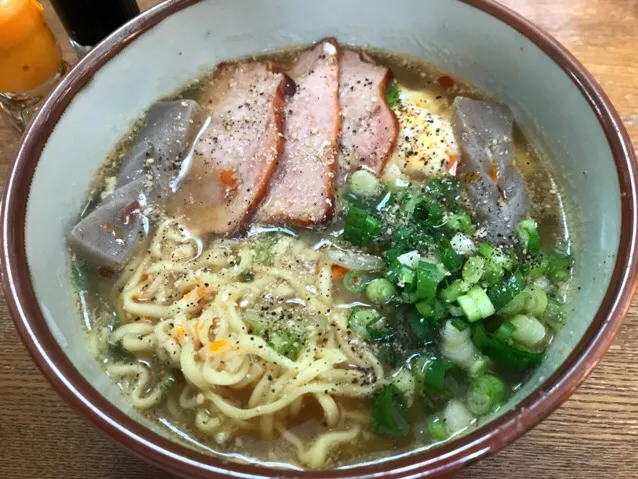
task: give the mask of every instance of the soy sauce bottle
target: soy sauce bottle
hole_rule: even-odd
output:
[[[64,26],[70,38],[70,43],[79,56],[83,56],[94,46],[118,28],[140,13],[136,0],[51,0],[52,5]]]

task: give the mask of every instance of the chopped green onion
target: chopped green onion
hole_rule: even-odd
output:
[[[502,342],[488,334],[482,324],[478,323],[474,330],[473,341],[477,348],[491,359],[495,364],[504,369],[514,373],[523,373],[536,366],[541,362],[544,356],[544,352],[533,352],[522,347],[512,345]]]
[[[520,222],[516,227],[517,233],[522,246],[525,253],[530,252],[531,254],[540,250],[540,237],[537,230],[537,224],[533,219],[528,219]]]
[[[429,364],[435,359],[430,356],[421,353],[418,357],[411,362],[410,368],[412,372],[416,379],[422,382],[429,366]]]
[[[485,270],[485,259],[479,256],[473,256],[468,259],[463,267],[462,274],[464,280],[470,284],[474,284],[478,283]]]
[[[549,279],[553,281],[566,281],[571,275],[571,270],[573,259],[571,255],[556,248],[549,256],[546,270],[546,274]]]
[[[505,316],[512,316],[520,313],[525,310],[529,295],[529,290],[524,290],[516,296],[509,302],[499,310],[499,314]]]
[[[365,246],[371,243],[379,234],[383,224],[376,218],[369,214],[365,210],[355,207],[350,207],[346,215],[343,234],[343,238],[347,241],[357,246]]]
[[[372,197],[377,195],[380,191],[380,185],[375,175],[365,170],[358,170],[351,175],[350,182],[350,188],[353,194],[364,197]]]
[[[427,344],[434,341],[434,334],[430,325],[426,318],[419,313],[414,307],[406,314],[406,320],[410,329],[419,342],[423,344]]]
[[[465,234],[470,235],[474,234],[474,227],[472,223],[470,215],[466,212],[460,212],[450,215],[446,218],[445,225],[450,229],[454,231],[459,231]]]
[[[508,321],[504,321],[494,333],[493,336],[495,339],[503,343],[507,343],[512,336],[516,330],[516,326]]]
[[[415,270],[397,261],[386,271],[385,275],[389,280],[408,291],[411,291],[416,284],[417,279]]]
[[[469,327],[470,326],[468,322],[464,321],[461,317],[455,317],[450,320],[450,323],[459,331],[463,331]]]
[[[384,304],[390,301],[397,293],[397,288],[392,282],[384,278],[378,278],[369,282],[365,290],[366,291],[366,295],[371,302],[377,304]]]
[[[445,288],[440,292],[439,297],[443,300],[449,303],[454,301],[463,294],[468,292],[470,288],[470,284],[461,279],[457,279],[451,283]]]
[[[451,177],[445,177],[443,178],[437,178],[430,181],[426,186],[427,193],[439,200],[443,201],[450,206],[455,206],[455,203],[458,202],[461,196],[461,192],[462,188],[461,183],[458,179]]]
[[[526,281],[522,274],[517,272],[513,274],[508,278],[496,285],[491,287],[488,292],[488,295],[496,311],[498,311],[515,298],[526,287]]]
[[[370,338],[370,333],[368,329],[369,326],[375,323],[379,320],[380,316],[378,312],[372,309],[365,309],[357,307],[354,308],[349,317],[348,324],[348,328],[357,336],[362,339],[366,339]]]
[[[424,387],[442,394],[448,390],[445,381],[447,374],[454,368],[454,364],[448,361],[436,359],[429,364],[424,374],[423,383]]]
[[[409,430],[409,425],[407,420],[406,399],[402,392],[395,386],[391,384],[384,387],[384,389],[374,398],[370,413],[371,425],[374,431],[383,436],[396,437],[406,436]]]
[[[431,436],[434,441],[444,441],[449,438],[449,434],[445,425],[445,422],[438,416],[434,416],[429,418],[427,422],[428,430]]]
[[[560,329],[563,325],[565,321],[565,309],[563,305],[553,300],[549,300],[543,318],[544,322],[556,331]]]
[[[400,91],[400,87],[396,81],[392,81],[388,86],[385,91],[384,96],[387,103],[389,107],[393,109],[401,105]]]
[[[479,416],[485,415],[495,410],[498,406],[504,402],[506,395],[505,385],[502,380],[492,375],[485,375],[473,378],[468,388],[465,402],[468,409],[472,414]]]
[[[463,311],[468,321],[473,322],[477,321],[481,319],[481,313],[479,309],[474,300],[470,297],[466,295],[462,295],[457,298],[457,302]]]
[[[548,301],[547,294],[543,290],[539,288],[534,287],[527,290],[527,295],[525,305],[525,309],[526,313],[532,316],[537,317],[542,317],[548,305]]]
[[[417,268],[417,273],[416,296],[420,299],[427,300],[431,300],[435,298],[438,285],[446,275],[446,271],[440,266],[436,264],[424,261],[420,261]]]
[[[304,346],[304,342],[300,336],[291,331],[267,331],[267,344],[278,353],[294,361],[298,357],[301,350]]]
[[[435,322],[439,322],[441,320],[446,317],[446,309],[444,305],[439,301],[429,301],[421,301],[415,304],[417,310],[422,316]]]
[[[176,380],[172,372],[169,373],[159,386],[160,390],[160,396],[162,400],[166,399],[170,393],[174,388],[176,384]]]
[[[254,279],[254,275],[252,272],[248,271],[245,271],[239,274],[239,280],[242,282],[252,282]]]
[[[479,286],[475,286],[469,290],[467,294],[475,303],[481,314],[481,318],[485,319],[495,313],[495,309],[490,299],[485,291]]]
[[[85,263],[80,262],[76,260],[72,262],[71,267],[71,273],[73,282],[78,291],[82,292],[88,290],[92,285],[95,280],[96,272],[89,266]]]
[[[365,291],[367,285],[370,281],[370,276],[366,272],[354,270],[350,270],[344,277],[343,282],[345,288],[349,291],[353,293],[360,293]]]
[[[514,340],[528,347],[535,347],[545,339],[546,331],[542,323],[533,317],[524,315],[517,315],[510,320],[510,321],[516,328],[512,336]]]
[[[442,239],[439,248],[439,253],[443,264],[448,271],[453,272],[457,271],[462,268],[464,256],[458,253],[452,246],[450,240],[446,239]]]
[[[490,243],[488,242],[482,242],[478,247],[478,251],[484,258],[489,259],[491,258],[495,251],[495,247]]]

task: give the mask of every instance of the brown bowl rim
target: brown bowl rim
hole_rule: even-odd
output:
[[[461,0],[466,3],[502,21],[525,36],[561,67],[579,89],[597,116],[606,135],[616,165],[620,187],[622,219],[620,241],[614,271],[602,303],[585,335],[556,372],[514,408],[484,427],[438,448],[377,464],[325,471],[289,471],[230,462],[198,452],[166,439],[137,423],[112,405],[82,377],[66,356],[47,327],[35,297],[26,261],[24,225],[29,188],[38,159],[57,121],[75,94],[87,84],[95,72],[141,34],[172,14],[194,4],[200,0],[175,0],[164,2],[146,11],[106,39],[79,62],[54,90],[23,136],[5,191],[2,207],[2,260],[3,284],[9,309],[22,340],[40,369],[61,396],[98,426],[137,455],[160,467],[187,477],[200,478],[209,477],[264,478],[268,477],[359,478],[382,474],[389,479],[436,476],[452,472],[502,448],[536,425],[562,403],[581,384],[608,349],[629,307],[636,285],[638,269],[635,260],[638,233],[636,184],[637,168],[630,140],[615,109],[592,75],[555,39],[511,10],[491,0]]]

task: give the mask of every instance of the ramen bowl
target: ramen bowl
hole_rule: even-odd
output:
[[[612,105],[590,74],[554,39],[504,7],[487,0],[398,0],[394,2],[261,0],[174,0],[150,9],[106,39],[77,64],[52,93],[24,135],[7,185],[2,206],[2,260],[6,297],[19,334],[45,376],[65,399],[104,431],[140,457],[183,477],[369,477],[381,474],[388,478],[427,477],[449,473],[503,448],[545,418],[581,384],[611,344],[629,306],[636,283],[637,196],[635,159],[629,139]],[[232,461],[233,457],[205,449],[168,431],[133,409],[104,373],[90,351],[80,321],[69,275],[65,235],[74,223],[97,168],[123,134],[154,100],[168,95],[220,61],[297,44],[306,44],[330,35],[347,44],[368,45],[424,59],[440,69],[466,81],[511,107],[527,138],[549,159],[564,189],[574,221],[574,246],[579,259],[573,272],[576,285],[568,322],[558,335],[542,364],[496,415],[470,433],[434,448],[397,450],[382,459],[323,471],[301,471]]]

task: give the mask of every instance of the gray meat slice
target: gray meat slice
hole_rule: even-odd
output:
[[[396,116],[385,100],[385,90],[392,78],[392,73],[389,68],[375,64],[361,57],[359,53],[345,50],[340,58],[340,99],[342,110],[343,124],[339,158],[339,177],[342,182],[346,175],[364,166],[379,175],[394,150],[400,128]]]
[[[510,241],[514,237],[516,224],[526,216],[528,208],[528,195],[524,180],[513,165],[513,115],[507,107],[497,104],[458,96],[453,102],[453,122],[455,134],[462,151],[462,159],[459,170],[459,175],[469,196],[474,202],[478,218],[486,229],[489,239],[500,244]]]
[[[296,93],[286,102],[285,146],[279,164],[270,184],[270,190],[256,216],[257,220],[268,223],[285,222],[302,226],[321,224],[331,219],[335,204],[334,193],[337,168],[337,152],[341,131],[341,123],[339,97],[339,46],[333,38],[322,41],[311,50],[303,54],[290,73],[297,85]]]
[[[293,85],[289,78],[282,73],[274,71],[272,65],[261,62],[225,63],[218,66],[213,74],[210,86],[201,94],[200,102],[210,115],[201,136],[195,145],[192,157],[184,163],[175,186],[175,193],[169,197],[168,208],[170,213],[179,218],[195,234],[217,233],[221,234],[233,233],[251,217],[263,198],[284,146],[284,97]]]
[[[71,231],[67,236],[67,244],[83,261],[94,266],[101,272],[116,271],[122,268],[137,249],[140,241],[147,233],[146,220],[143,216],[142,210],[146,204],[147,200],[144,191],[145,178],[141,176],[115,191],[98,205],[95,210],[81,220]]]
[[[118,187],[151,172],[156,194],[161,197],[165,196],[171,191],[170,184],[177,174],[185,155],[189,152],[193,142],[202,124],[203,116],[201,107],[194,100],[174,100],[154,103],[147,112],[145,126],[141,129],[133,146],[125,155],[118,179]]]

